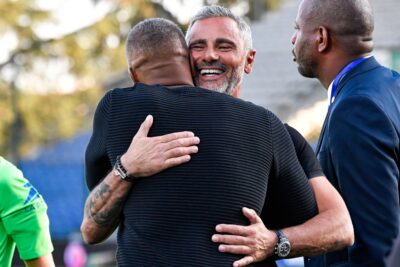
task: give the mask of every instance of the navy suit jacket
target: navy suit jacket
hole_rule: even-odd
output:
[[[353,246],[340,251],[305,259],[305,266],[341,266],[374,267],[387,266],[387,259],[399,230],[399,184],[400,150],[399,146],[400,132],[400,78],[399,74],[378,64],[372,56],[361,63],[343,77],[338,86],[334,103],[330,105],[324,124],[317,147],[317,155],[325,174],[343,197],[349,210],[355,231],[355,242]]]

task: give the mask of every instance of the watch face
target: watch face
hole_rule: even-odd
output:
[[[290,243],[288,241],[284,241],[284,242],[278,245],[278,256],[281,257],[285,257],[289,255],[291,248]]]

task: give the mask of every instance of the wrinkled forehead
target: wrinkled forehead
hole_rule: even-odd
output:
[[[231,41],[235,43],[239,46],[243,46],[244,41],[241,36],[239,28],[237,24],[233,19],[226,17],[213,17],[196,21],[191,28],[188,40],[189,45],[200,40],[205,41],[209,43],[213,43],[220,39],[226,39]]]

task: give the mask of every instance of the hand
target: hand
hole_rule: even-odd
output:
[[[273,254],[275,245],[278,239],[275,233],[267,229],[260,218],[253,209],[243,208],[242,211],[244,215],[248,218],[251,224],[247,226],[224,224],[220,224],[216,226],[216,231],[221,234],[214,234],[212,237],[212,241],[218,243],[222,243],[219,247],[219,251],[221,252],[246,255],[245,257],[233,263],[233,267],[241,267],[252,263],[261,261]]]
[[[198,149],[197,145],[201,140],[192,133],[188,131],[178,132],[156,137],[147,137],[148,133],[153,123],[153,117],[149,114],[141,125],[138,131],[134,137],[126,153],[121,156],[121,162],[128,174],[137,177],[144,177],[153,175],[163,170],[189,161],[191,158],[190,154],[197,153]]]

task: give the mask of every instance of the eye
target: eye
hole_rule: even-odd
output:
[[[228,44],[220,44],[218,47],[219,50],[224,51],[228,51],[232,50],[232,45]]]
[[[198,51],[202,50],[204,48],[204,44],[196,43],[195,44],[191,44],[190,47],[191,50]]]

